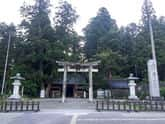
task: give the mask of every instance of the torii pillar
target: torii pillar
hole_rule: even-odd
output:
[[[91,64],[89,67],[89,101],[92,102],[93,100],[93,79],[92,76],[93,78],[92,72],[92,68],[93,68]]]
[[[62,95],[62,102],[64,103],[65,102],[66,94],[66,90],[67,76],[67,65],[64,65],[64,69],[63,78],[63,82]]]

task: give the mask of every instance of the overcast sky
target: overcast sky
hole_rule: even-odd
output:
[[[96,14],[99,8],[103,6],[107,8],[109,11],[112,17],[112,18],[116,19],[118,25],[121,26],[121,25],[125,26],[131,22],[139,23],[139,21],[141,17],[141,8],[143,1],[144,0],[68,0],[66,1],[70,2],[77,11],[77,12],[80,16],[77,23],[75,27],[76,31],[80,33],[82,28],[84,28],[87,23],[88,23],[90,18],[96,16]],[[14,22],[15,24],[19,24],[21,19],[19,9],[23,2],[32,3],[33,0],[0,0],[0,22],[5,22],[9,24],[9,23]],[[165,16],[165,0],[151,0],[156,11],[157,16]],[[51,0],[52,2],[52,4],[57,5],[57,1],[59,0]]]

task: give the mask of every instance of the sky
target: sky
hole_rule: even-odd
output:
[[[82,34],[81,30],[87,25],[90,20],[90,18],[96,16],[97,12],[99,8],[104,6],[105,7],[108,9],[110,14],[113,19],[116,19],[118,26],[125,26],[130,23],[132,22],[139,23],[141,18],[141,7],[143,3],[143,0],[66,0],[70,3],[71,3],[76,10],[79,15],[79,18],[75,26],[75,30],[80,34]],[[21,20],[20,14],[19,10],[24,1],[27,3],[31,4],[35,1],[33,0],[0,0],[0,22],[5,22],[8,24],[10,24],[12,22],[16,24],[19,24]],[[165,6],[165,0],[151,0],[156,11],[156,15],[159,16],[165,16],[165,9],[164,4]],[[51,0],[51,3],[55,6],[59,5],[57,3],[57,1],[59,0]]]

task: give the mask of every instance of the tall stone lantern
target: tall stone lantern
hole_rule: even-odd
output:
[[[21,84],[21,80],[25,80],[25,78],[21,77],[20,73],[17,73],[16,76],[9,78],[14,80],[13,84],[12,82],[13,88],[13,92],[11,96],[10,95],[9,99],[20,99],[21,97],[19,93],[19,91]]]
[[[133,76],[132,72],[128,78],[129,84],[128,82],[129,90],[130,94],[128,98],[131,99],[138,99],[138,97],[136,95],[136,87],[135,89],[136,85],[135,81],[139,79],[139,78]]]

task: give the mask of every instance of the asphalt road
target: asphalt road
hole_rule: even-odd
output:
[[[84,110],[85,111],[79,110],[69,110],[49,111],[51,110],[47,111],[45,111],[47,110],[36,113],[30,113],[32,112],[24,113],[0,113],[0,124],[165,124],[165,113],[157,113],[153,112],[147,113],[141,112],[137,113],[119,112],[99,112]]]

